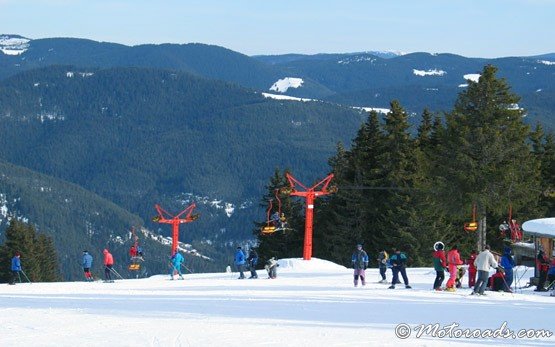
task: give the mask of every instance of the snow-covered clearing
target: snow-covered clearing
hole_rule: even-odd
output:
[[[447,344],[480,346],[507,345],[555,345],[555,338],[526,339],[480,338],[437,338],[425,335],[415,338],[417,325],[437,323],[444,327],[456,322],[460,329],[499,329],[505,321],[507,329],[543,329],[555,331],[552,320],[555,298],[546,293],[537,293],[529,289],[514,294],[489,292],[485,297],[469,296],[469,289],[461,289],[455,293],[430,291],[436,273],[430,268],[409,268],[408,274],[413,290],[398,285],[396,290],[387,289],[388,285],[380,284],[377,269],[367,269],[368,284],[364,287],[353,288],[352,270],[321,260],[281,259],[277,280],[266,279],[265,270],[259,270],[259,279],[237,280],[237,273],[187,274],[184,281],[170,281],[166,274],[144,279],[120,280],[113,283],[92,282],[38,283],[0,286],[0,346],[284,346],[443,346]],[[411,337],[403,340],[395,337],[395,327],[406,322],[413,330]],[[522,285],[531,274],[530,269],[521,280]],[[391,270],[387,274],[391,280]]]

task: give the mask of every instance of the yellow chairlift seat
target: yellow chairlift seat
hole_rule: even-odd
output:
[[[265,226],[261,229],[261,233],[264,234],[272,234],[276,231],[276,227],[274,226]]]
[[[478,228],[478,223],[476,222],[467,222],[469,223],[464,223],[464,230],[467,231],[476,231]]]

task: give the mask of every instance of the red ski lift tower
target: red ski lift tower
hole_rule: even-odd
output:
[[[193,202],[192,204],[182,211],[177,215],[173,216],[163,209],[156,203],[155,207],[158,213],[152,220],[154,222],[166,224],[170,224],[173,226],[172,239],[172,243],[171,254],[173,255],[176,251],[178,246],[178,242],[179,224],[189,223],[199,218],[197,214],[193,215],[192,212],[196,206]],[[185,214],[185,218],[180,218],[180,217]]]
[[[318,183],[309,188],[305,186],[288,173],[286,173],[286,178],[288,179],[290,186],[290,195],[302,197],[306,199],[305,219],[305,232],[303,252],[303,260],[310,260],[312,255],[313,222],[314,198],[337,192],[337,188],[332,186],[328,189],[330,182],[334,176],[332,173]],[[297,185],[304,189],[304,191],[297,191],[295,187]],[[321,188],[317,192],[317,190],[320,186]]]

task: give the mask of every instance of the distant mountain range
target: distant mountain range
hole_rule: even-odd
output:
[[[15,35],[0,35],[0,175],[39,177],[56,183],[56,191],[82,190],[80,207],[58,200],[55,205],[64,210],[58,218],[51,218],[54,209],[37,193],[22,195],[24,188],[15,188],[13,181],[0,185],[0,200],[3,195],[12,215],[27,218],[53,235],[57,245],[69,259],[77,254],[73,250],[85,246],[97,251],[111,242],[109,234],[124,237],[131,225],[143,225],[156,234],[169,235],[169,228],[152,223],[153,205],[160,202],[168,211],[178,212],[194,200],[202,217],[185,228],[182,239],[212,260],[195,259],[197,268],[220,269],[229,262],[234,245],[252,240],[253,222],[266,219],[259,200],[275,168],[290,168],[297,177],[308,184],[327,174],[327,159],[334,154],[337,141],[348,145],[366,116],[363,107],[388,109],[390,100],[397,99],[409,112],[419,115],[426,106],[433,112],[450,111],[456,97],[486,64],[494,64],[522,99],[518,106],[528,109],[527,121],[532,124],[540,120],[547,128],[555,129],[555,55],[490,59],[469,58],[448,54],[367,52],[338,54],[263,56],[250,57],[221,47],[199,44],[174,44],[129,46],[81,39],[63,38],[31,40]],[[86,237],[88,215],[102,208],[112,211],[112,217],[100,217],[96,242]],[[125,260],[125,249],[120,247],[115,255]],[[294,97],[315,100],[302,102],[286,100]],[[165,259],[159,258],[154,268],[159,269]],[[26,204],[9,203],[21,198]],[[69,241],[72,251],[64,245]]]

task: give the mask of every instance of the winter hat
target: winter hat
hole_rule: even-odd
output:
[[[512,252],[511,248],[507,246],[505,246],[504,249],[504,254],[510,255]]]
[[[108,253],[108,251],[109,250],[105,249],[103,251],[104,254]]]
[[[15,256],[20,256],[21,255],[19,251],[16,251],[15,254]]]
[[[362,244],[357,244],[356,247],[359,248],[359,247],[362,248]]]

